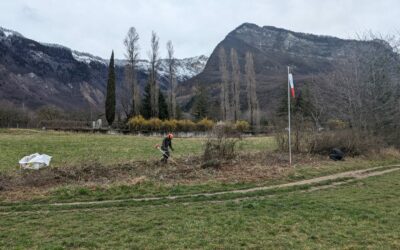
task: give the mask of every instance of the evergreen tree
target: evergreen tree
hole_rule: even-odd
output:
[[[109,65],[108,74],[107,88],[106,99],[105,107],[106,119],[109,125],[110,127],[114,121],[115,117],[116,100],[115,91],[115,79],[114,58],[114,53],[112,50],[112,52]]]
[[[283,88],[280,92],[281,92],[280,96],[281,96],[280,102],[278,107],[276,113],[278,117],[287,117],[288,115],[288,104],[287,89]],[[290,106],[291,113],[294,113],[297,106],[297,99],[291,97]]]
[[[174,118],[179,120],[183,118],[182,111],[182,110],[179,105],[176,105],[176,111],[175,115],[177,116]]]
[[[208,99],[208,94],[205,88],[203,87],[199,87],[197,90],[197,92],[194,98],[194,103],[192,111],[192,113],[194,116],[196,120],[200,120],[208,116],[208,104],[209,106]]]
[[[151,92],[150,83],[148,83],[145,88],[144,91],[144,95],[141,107],[141,115],[146,119],[150,119],[152,115],[151,100]]]
[[[160,89],[159,93],[159,97],[158,101],[159,107],[159,119],[163,120],[168,119],[169,119],[169,116],[168,107],[167,103],[163,94]]]
[[[152,111],[152,104],[151,87],[149,82],[145,87],[144,91],[144,95],[141,107],[141,115],[146,119],[148,119],[153,118]],[[158,100],[158,105],[159,113],[158,118],[161,119],[169,119],[169,117],[168,106],[164,96],[160,90],[159,89]]]
[[[305,117],[309,117],[312,118],[313,114],[315,111],[315,107],[312,100],[312,94],[308,85],[306,83],[300,90],[298,87],[296,98],[291,98],[290,104],[291,108],[291,113],[294,114],[300,114]],[[282,98],[279,106],[277,111],[277,115],[280,116],[287,116],[288,114],[288,110],[287,89],[283,89],[285,90],[282,90]]]

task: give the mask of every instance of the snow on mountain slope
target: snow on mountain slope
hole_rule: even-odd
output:
[[[204,68],[209,57],[202,55],[193,57],[181,59],[176,59],[176,73],[178,81],[181,82],[191,78],[195,76],[201,72]],[[71,51],[73,58],[77,61],[89,64],[93,62],[108,65],[108,60],[102,58],[97,56],[92,55],[88,53],[76,51],[62,45],[56,44],[45,43],[41,42],[42,45],[49,47],[66,49]],[[12,36],[25,37],[18,32],[0,27],[0,39],[6,39]],[[168,67],[166,59],[161,59],[160,64],[159,71],[160,77],[168,77]],[[149,65],[149,60],[140,60],[138,64],[138,70],[144,71],[144,72],[148,71]],[[118,66],[122,66],[126,65],[126,60],[122,59],[115,59],[115,64]]]
[[[11,36],[15,36],[24,37],[21,34],[15,31],[7,29],[0,27],[0,39],[1,39],[7,38]]]
[[[97,62],[103,64],[107,64],[107,62],[106,60],[96,56],[94,56],[90,54],[82,52],[79,52],[74,50],[73,52],[72,50],[72,54],[75,60],[89,64],[89,63],[93,62]]]
[[[204,68],[207,62],[208,56],[203,55],[193,57],[181,59],[176,59],[175,63],[176,65],[176,73],[178,81],[181,82],[191,78],[195,76],[201,72]],[[98,62],[104,64],[108,64],[108,60],[103,59],[89,54],[73,51],[73,55],[75,60],[87,63]],[[161,59],[158,71],[161,77],[168,77],[168,65],[166,59]],[[140,71],[147,72],[150,66],[149,61],[147,60],[139,60],[138,65],[138,70]],[[126,65],[128,61],[121,59],[115,59],[115,64],[122,67]]]

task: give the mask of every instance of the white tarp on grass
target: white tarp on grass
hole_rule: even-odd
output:
[[[36,153],[31,155],[23,157],[19,162],[21,168],[24,169],[32,169],[37,170],[41,168],[49,166],[52,157],[48,155]]]

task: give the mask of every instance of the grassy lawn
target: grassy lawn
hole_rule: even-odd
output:
[[[32,201],[37,203],[56,202],[93,201],[127,199],[132,198],[169,196],[195,194],[207,192],[216,192],[250,188],[261,186],[269,186],[291,182],[308,179],[347,171],[363,169],[381,166],[388,166],[399,163],[399,159],[388,159],[384,161],[369,161],[353,159],[344,162],[333,162],[330,164],[325,164],[318,167],[305,165],[290,169],[283,175],[257,182],[232,182],[228,183],[216,181],[209,181],[199,184],[182,184],[170,185],[153,181],[147,181],[133,185],[129,185],[117,183],[105,186],[93,186],[87,187],[79,185],[69,185],[55,188],[50,190],[46,195],[32,196]],[[8,203],[3,201],[4,197],[0,196],[0,205]]]
[[[400,249],[400,196],[399,171],[382,176],[372,177],[336,188],[306,193],[298,191],[291,193],[283,193],[264,199],[251,199],[237,202],[225,201],[220,203],[198,202],[181,203],[177,202],[124,204],[117,206],[99,206],[86,209],[67,208],[61,211],[45,211],[1,214],[0,227],[7,230],[0,230],[0,247],[5,249],[16,248],[45,248],[50,249],[61,248],[89,248],[180,249],[184,248],[197,249],[201,248],[216,249],[260,248],[269,249],[325,249],[332,248],[363,249],[367,248],[380,249]]]
[[[71,133],[48,131],[32,130],[0,129],[0,171],[15,169],[18,165],[18,161],[24,156],[37,152],[47,154],[52,156],[52,166],[78,165],[89,162],[99,162],[105,165],[123,163],[131,161],[153,159],[160,157],[160,152],[153,147],[161,142],[162,138],[152,137],[145,137],[126,135],[114,135],[92,134]],[[200,154],[202,150],[204,139],[198,138],[177,138],[172,142],[175,149],[172,156],[176,157]],[[246,138],[240,142],[239,148],[244,151],[255,151],[275,148],[275,144],[272,137],[262,137],[260,138]]]

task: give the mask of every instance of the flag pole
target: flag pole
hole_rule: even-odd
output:
[[[287,67],[288,71],[288,141],[289,157],[289,161],[290,167],[292,164],[291,145],[291,118],[290,101],[290,81],[289,76],[290,72],[290,68],[289,66]]]

